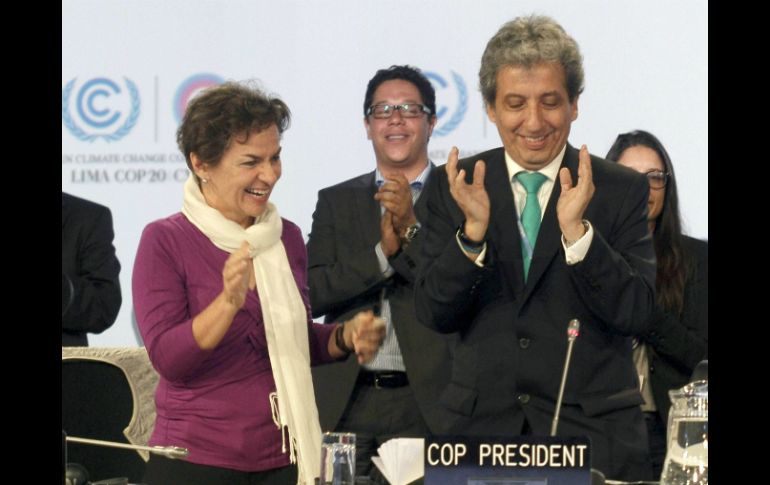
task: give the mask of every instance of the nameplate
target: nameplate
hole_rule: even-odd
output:
[[[439,437],[426,439],[424,485],[590,485],[591,477],[590,443],[588,437],[562,437],[521,436],[517,437]]]

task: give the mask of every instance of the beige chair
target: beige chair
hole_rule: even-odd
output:
[[[153,428],[155,417],[154,393],[158,380],[158,375],[151,365],[144,347],[129,348],[62,347],[62,428],[69,436],[119,442],[136,445],[146,445]],[[148,452],[127,450],[74,443],[67,445],[68,461],[81,464],[88,470],[91,481],[120,476],[128,477],[131,482],[139,482],[144,472],[145,463],[149,458]]]

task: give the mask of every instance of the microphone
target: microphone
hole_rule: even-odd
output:
[[[550,436],[555,436],[558,424],[559,416],[568,372],[569,368],[572,350],[575,339],[579,336],[580,323],[578,319],[572,319],[569,323],[567,331],[568,339],[568,346],[561,382],[557,399],[555,411],[550,432]]]
[[[573,319],[569,322],[567,331],[568,339],[568,345],[562,377],[550,434],[551,436],[555,436],[556,434],[565,385],[568,372],[571,360],[571,354],[575,339],[579,336],[580,324],[579,319]],[[607,479],[600,470],[591,467],[590,472],[590,485],[605,485]]]
[[[701,380],[708,380],[708,358],[699,362],[696,366],[693,372],[689,382],[695,382]]]
[[[187,457],[189,453],[187,448],[172,446],[153,446],[131,445],[123,443],[99,440],[82,438],[67,436],[65,441],[69,442],[100,446],[120,448],[134,450],[147,451],[151,453],[162,455],[171,459],[183,459]]]

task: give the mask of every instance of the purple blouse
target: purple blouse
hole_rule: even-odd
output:
[[[259,471],[285,466],[290,463],[288,451],[281,453],[281,433],[274,421],[268,395],[275,390],[259,298],[256,292],[249,292],[245,302],[220,344],[214,350],[200,350],[192,335],[192,319],[208,306],[223,289],[221,270],[230,254],[218,248],[180,212],[147,225],[142,234],[133,270],[133,299],[137,322],[151,361],[160,376],[155,398],[157,415],[150,445],[171,445],[189,448],[189,462],[246,471]],[[300,228],[283,218],[282,238],[292,272],[307,310],[311,362],[315,364],[335,361],[328,353],[327,342],[335,326],[312,323],[307,284],[307,256]]]

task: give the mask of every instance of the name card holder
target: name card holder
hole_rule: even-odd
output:
[[[591,485],[591,473],[590,441],[588,437],[519,436],[515,437],[438,437],[426,439],[424,485]]]

